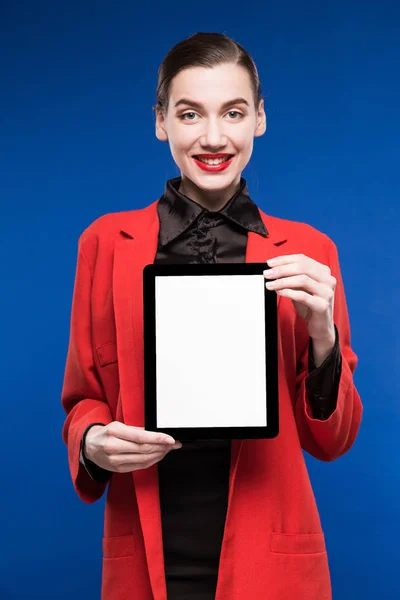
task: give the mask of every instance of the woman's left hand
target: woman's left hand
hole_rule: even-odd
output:
[[[305,319],[310,337],[313,339],[313,344],[326,348],[327,353],[333,348],[335,341],[335,331],[333,314],[335,289],[337,281],[332,275],[329,267],[302,254],[286,255],[265,261],[271,268],[264,272],[265,279],[275,279],[266,283],[267,290],[275,290],[277,294],[291,299],[298,314]]]

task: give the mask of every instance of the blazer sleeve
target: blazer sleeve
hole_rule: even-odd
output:
[[[87,503],[93,503],[103,495],[107,485],[107,481],[97,481],[91,478],[80,459],[81,442],[84,433],[90,424],[96,423],[109,424],[113,420],[94,361],[93,354],[91,324],[91,299],[92,275],[88,261],[84,253],[81,237],[78,244],[78,253],[71,312],[69,341],[64,378],[61,395],[61,403],[66,413],[66,417],[62,431],[62,437],[68,448],[68,459],[70,472],[74,487],[81,500]]]
[[[334,320],[338,333],[342,361],[335,408],[327,420],[314,418],[307,385],[309,342],[301,354],[297,370],[295,412],[297,427],[302,448],[314,457],[323,461],[332,461],[346,453],[354,443],[360,426],[363,409],[361,401],[353,380],[353,376],[358,360],[351,347],[349,322],[347,306],[338,256],[337,248],[329,237],[325,236],[328,246],[328,257],[329,265],[332,274],[337,280],[334,303]]]

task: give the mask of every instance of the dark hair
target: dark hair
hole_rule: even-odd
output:
[[[157,100],[155,109],[166,112],[168,105],[170,87],[173,79],[180,71],[192,67],[204,67],[208,68],[225,63],[233,63],[246,69],[250,77],[256,108],[262,97],[259,76],[255,63],[249,53],[238,43],[226,35],[219,33],[208,33],[198,32],[176,44],[168,53],[161,64],[158,71]]]

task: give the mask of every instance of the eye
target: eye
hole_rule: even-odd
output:
[[[178,117],[182,120],[194,120],[196,116],[198,116],[196,112],[190,111],[191,112],[184,113]]]
[[[230,117],[232,120],[236,120],[244,116],[242,113],[236,110],[232,110],[227,113]]]

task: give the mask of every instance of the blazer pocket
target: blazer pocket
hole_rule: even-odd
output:
[[[271,552],[281,554],[310,554],[325,553],[326,551],[324,533],[304,534],[294,534],[273,532],[271,538]]]
[[[126,536],[110,537],[104,537],[102,541],[103,553],[103,558],[117,558],[131,556],[135,554],[135,546],[136,548],[134,537],[133,535],[124,535]]]
[[[118,358],[117,353],[117,347],[115,342],[110,342],[97,347],[96,348],[96,352],[99,363],[103,367],[113,363],[117,362]]]

